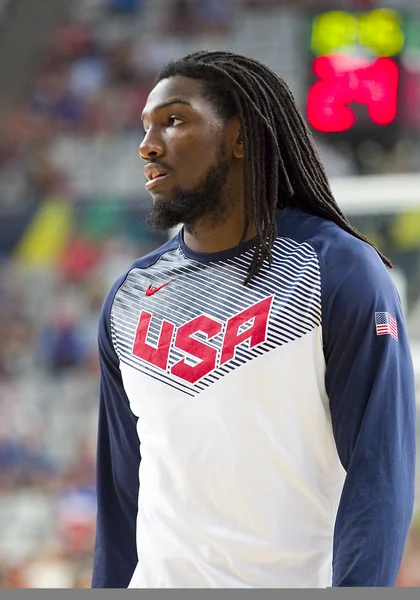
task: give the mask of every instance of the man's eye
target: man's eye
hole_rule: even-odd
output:
[[[168,125],[171,126],[176,126],[182,123],[182,120],[174,116],[170,116],[168,120]]]

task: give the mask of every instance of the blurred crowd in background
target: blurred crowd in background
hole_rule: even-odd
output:
[[[99,375],[96,340],[98,316],[107,289],[133,260],[163,242],[165,238],[147,231],[143,224],[147,203],[137,149],[143,133],[140,115],[158,68],[170,58],[201,47],[237,47],[245,53],[253,53],[253,40],[238,43],[238,22],[242,31],[257,20],[275,18],[299,25],[299,17],[313,7],[332,6],[332,2],[301,0],[292,3],[276,0],[76,0],[66,14],[61,14],[32,54],[31,65],[0,129],[0,588],[90,587],[95,524],[95,462]],[[403,271],[410,282],[407,304],[411,312],[410,330],[420,335],[420,311],[416,308],[420,297],[420,198],[419,209],[412,214],[354,220],[356,225],[372,235]],[[405,139],[385,161],[369,159],[372,172],[399,171],[415,171],[420,161],[420,138]],[[420,529],[415,518],[398,584],[420,586]],[[356,172],[350,160],[331,151],[318,140],[329,175],[347,175]],[[278,68],[298,96],[302,86],[292,62],[300,60],[289,43],[289,67]],[[19,0],[0,1],[0,37],[19,10]],[[129,164],[131,184],[122,170],[117,184],[112,170],[119,162]],[[370,0],[335,2],[347,8],[374,5]],[[270,44],[260,39],[261,60],[270,54]],[[404,224],[410,228],[410,244],[400,230]],[[44,4],[51,11],[51,0]]]

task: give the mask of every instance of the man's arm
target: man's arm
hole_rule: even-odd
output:
[[[101,378],[97,452],[97,522],[92,588],[127,588],[137,563],[136,540],[136,523],[139,485],[138,476],[140,461],[139,441],[136,430],[136,418],[130,409],[129,402],[123,387],[118,359],[113,346],[110,333],[110,310],[115,293],[112,289],[105,301],[100,320],[98,337]]]
[[[335,525],[333,553],[333,586],[349,587],[360,586],[395,586],[413,510],[415,463],[415,408],[413,368],[400,301],[396,290],[386,270],[374,250],[364,246],[357,257],[340,264],[344,257],[339,257],[329,267],[333,272],[334,288],[326,286],[323,320],[324,349],[326,360],[326,388],[330,403],[333,430],[339,457],[347,473]],[[387,330],[380,323],[389,320],[388,314],[396,320],[397,335],[391,318],[390,333],[377,334]]]

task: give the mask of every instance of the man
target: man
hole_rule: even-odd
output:
[[[399,297],[385,267],[391,263],[351,227],[335,202],[309,132],[286,84],[258,61],[226,52],[199,52],[170,63],[161,72],[143,111],[145,137],[139,149],[153,202],[148,223],[157,230],[184,224],[180,232],[162,247],[133,263],[111,289],[104,303],[98,336],[102,371],[98,447],[98,512],[93,587],[277,587],[394,586],[413,509],[415,437],[415,408],[412,364]]]

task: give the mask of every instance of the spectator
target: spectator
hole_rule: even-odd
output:
[[[200,20],[196,10],[196,6],[193,4],[193,0],[174,0],[169,7],[163,29],[163,34],[170,34],[178,36],[194,36],[199,32],[200,24]]]
[[[86,355],[86,348],[83,342],[84,338],[82,330],[80,318],[74,305],[68,300],[64,298],[57,298],[50,318],[42,330],[38,343],[39,351],[38,353],[40,364],[52,374],[60,375],[71,369],[83,366]]]
[[[232,0],[195,0],[194,5],[194,9],[197,13],[199,15],[200,31],[210,33],[225,34],[232,26],[234,14]]]
[[[124,13],[122,14],[130,13],[134,13],[138,11],[141,5],[141,0],[105,0],[106,5],[109,10],[114,13]]]
[[[108,77],[108,65],[106,55],[97,48],[93,48],[92,51],[76,59],[69,68],[69,79],[68,83],[69,91],[76,98],[83,103],[96,94],[106,85]]]
[[[72,129],[76,127],[81,123],[83,115],[83,108],[79,99],[70,91],[69,86],[68,70],[56,69],[51,70],[47,69],[41,73],[36,84],[35,89],[29,104],[29,111],[35,114],[51,120],[57,128]]]

